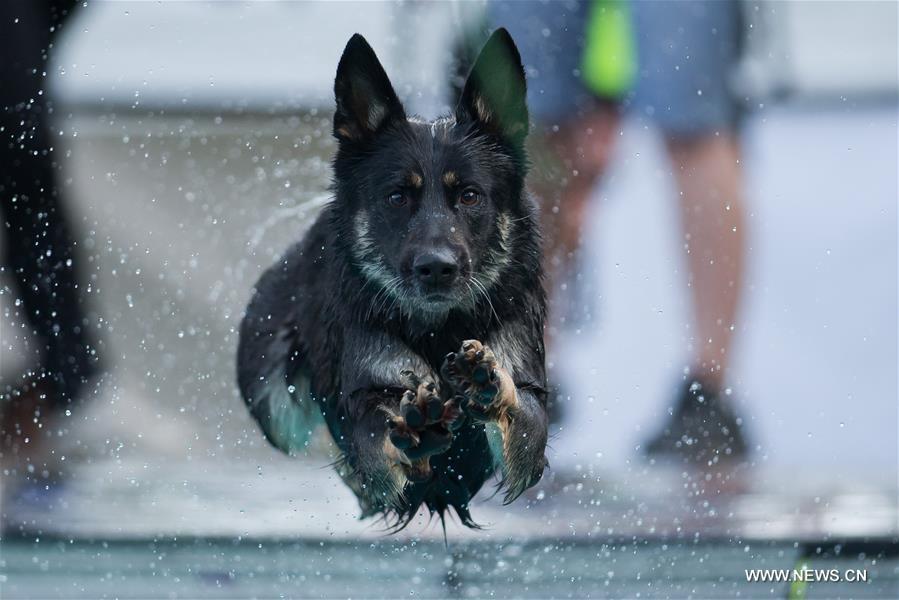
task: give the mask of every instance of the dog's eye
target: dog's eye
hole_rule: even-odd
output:
[[[406,197],[401,191],[396,191],[391,193],[387,196],[386,201],[389,206],[398,208],[405,206],[406,202]]]
[[[466,206],[475,206],[480,202],[481,198],[480,194],[476,190],[470,189],[466,189],[460,196],[460,203]]]

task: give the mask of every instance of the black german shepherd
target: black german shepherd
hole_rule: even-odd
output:
[[[539,480],[546,466],[547,421],[543,334],[545,309],[536,205],[525,192],[526,161],[524,143],[528,130],[525,77],[518,51],[508,33],[501,28],[490,37],[473,66],[454,115],[429,122],[407,116],[373,50],[358,33],[349,40],[339,63],[335,82],[336,108],[333,132],[339,143],[334,164],[334,199],[323,211],[307,235],[260,278],[240,329],[238,376],[242,396],[272,445],[289,454],[304,450],[319,412],[342,454],[337,470],[359,499],[364,516],[380,513],[395,519],[398,527],[409,522],[423,503],[441,517],[452,506],[464,524],[474,526],[468,504],[487,479],[500,470],[507,504]]]

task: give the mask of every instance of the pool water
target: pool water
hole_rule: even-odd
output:
[[[0,542],[0,596],[4,598],[272,598],[285,597],[338,598],[435,598],[458,597],[530,598],[683,597],[715,598],[734,597],[808,597],[899,598],[899,567],[895,540],[839,545],[694,540],[670,542],[662,540],[559,543],[540,541],[525,543],[451,543],[383,540],[372,542],[284,541],[208,539],[125,541],[108,542],[16,537]],[[745,569],[791,569],[803,564],[815,569],[866,569],[867,583],[809,583],[804,589],[784,583],[748,583]]]

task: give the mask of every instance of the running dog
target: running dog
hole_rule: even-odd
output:
[[[400,527],[410,522],[422,504],[442,518],[451,506],[466,526],[475,527],[468,504],[484,483],[498,471],[506,504],[539,481],[547,464],[544,454],[547,441],[546,386],[543,335],[545,312],[537,206],[525,190],[527,163],[524,144],[528,129],[525,76],[518,51],[508,33],[502,28],[491,35],[475,62],[452,115],[430,121],[408,116],[367,40],[357,34],[350,39],[339,62],[335,83],[336,109],[332,130],[339,144],[333,164],[333,201],[325,207],[308,233],[259,279],[241,325],[237,369],[241,395],[270,443],[286,453],[302,453],[321,416],[341,454],[337,471],[359,500],[364,517],[381,513]]]

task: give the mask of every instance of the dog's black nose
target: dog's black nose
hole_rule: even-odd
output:
[[[453,256],[448,252],[428,252],[416,257],[413,262],[413,271],[420,282],[428,286],[445,286],[453,282],[459,272],[459,268]]]

